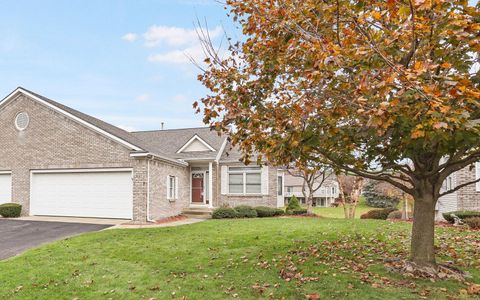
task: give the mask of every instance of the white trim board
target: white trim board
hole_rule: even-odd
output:
[[[207,148],[211,151],[216,151],[215,149],[202,139],[196,134],[192,137],[192,138],[183,145],[177,152],[177,153],[181,153],[189,146],[195,141],[199,141],[201,143]]]
[[[13,99],[14,99],[17,93],[21,93],[40,103],[45,106],[50,108],[60,113],[81,124],[109,138],[125,146],[130,149],[138,151],[144,150],[112,134],[111,134],[104,130],[96,126],[77,117],[66,111],[61,109],[58,107],[47,102],[42,99],[19,87],[0,102],[0,108]]]
[[[44,173],[96,173],[115,172],[133,172],[133,168],[90,168],[92,169],[87,168],[83,168],[81,169],[47,169],[31,170],[32,175],[33,174]]]

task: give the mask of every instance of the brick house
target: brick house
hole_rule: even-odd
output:
[[[126,131],[20,87],[15,90],[0,102],[0,202],[14,202],[23,205],[22,215],[68,216],[130,219],[137,222],[146,222],[180,214],[187,208],[209,209],[224,205],[234,206],[242,204],[249,205],[283,206],[283,171],[271,166],[245,165],[239,161],[239,153],[233,150],[225,138],[207,128],[196,128],[133,132]]]
[[[441,197],[437,203],[436,210],[436,219],[443,219],[442,213],[460,210],[475,210],[480,211],[480,183],[471,184],[445,196]],[[478,162],[469,166],[450,175],[445,181],[442,188],[443,191],[454,189],[457,186],[480,178],[480,162]]]
[[[338,183],[334,175],[330,175],[328,178],[327,177],[319,189],[320,182],[316,182],[313,189],[317,189],[313,194],[313,206],[322,207],[330,207],[335,201],[339,196],[339,190]],[[303,191],[304,179],[298,176],[294,176],[288,172],[285,172],[284,179],[285,190],[284,194],[285,198],[285,203],[288,203],[294,195],[302,204],[306,204],[306,200]]]

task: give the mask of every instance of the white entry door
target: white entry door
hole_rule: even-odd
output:
[[[9,173],[0,173],[0,204],[12,202],[11,195],[12,197],[12,187],[11,174]]]
[[[109,218],[132,219],[133,213],[133,188],[132,175],[131,171],[78,171],[80,172],[36,173],[32,173],[30,211],[31,215],[86,217]]]

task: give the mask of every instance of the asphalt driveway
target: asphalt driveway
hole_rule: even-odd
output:
[[[101,230],[113,226],[111,225],[85,224],[77,223],[49,222],[3,219],[0,218],[0,260],[17,255],[31,248],[54,241],[82,233]]]

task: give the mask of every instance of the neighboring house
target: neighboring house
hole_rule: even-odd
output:
[[[339,192],[338,183],[333,175],[331,177],[327,178],[323,184],[318,190],[314,192],[313,205],[321,207],[328,207],[332,205],[339,196]],[[299,200],[300,202],[305,204],[306,202],[303,192],[303,186],[304,180],[302,177],[294,176],[287,172],[285,172],[284,177],[285,193],[284,191],[285,199],[285,203],[288,203],[291,197],[295,195]],[[318,183],[317,183],[314,188],[318,187]]]
[[[0,102],[0,202],[14,202],[23,205],[23,215],[92,217],[130,219],[139,222],[149,221],[180,214],[184,210],[191,207],[206,209],[226,205],[233,206],[242,204],[249,205],[283,206],[283,172],[272,166],[245,165],[239,162],[239,154],[232,150],[226,138],[207,128],[197,128],[134,132],[126,131],[22,88],[18,88]]]
[[[475,183],[462,188],[450,194],[444,196],[439,199],[436,206],[436,219],[443,219],[442,213],[460,210],[476,210],[480,211],[480,183]],[[442,188],[442,192],[453,189],[459,185],[476,180],[476,179],[480,178],[480,163],[478,162],[452,174],[445,180]]]

